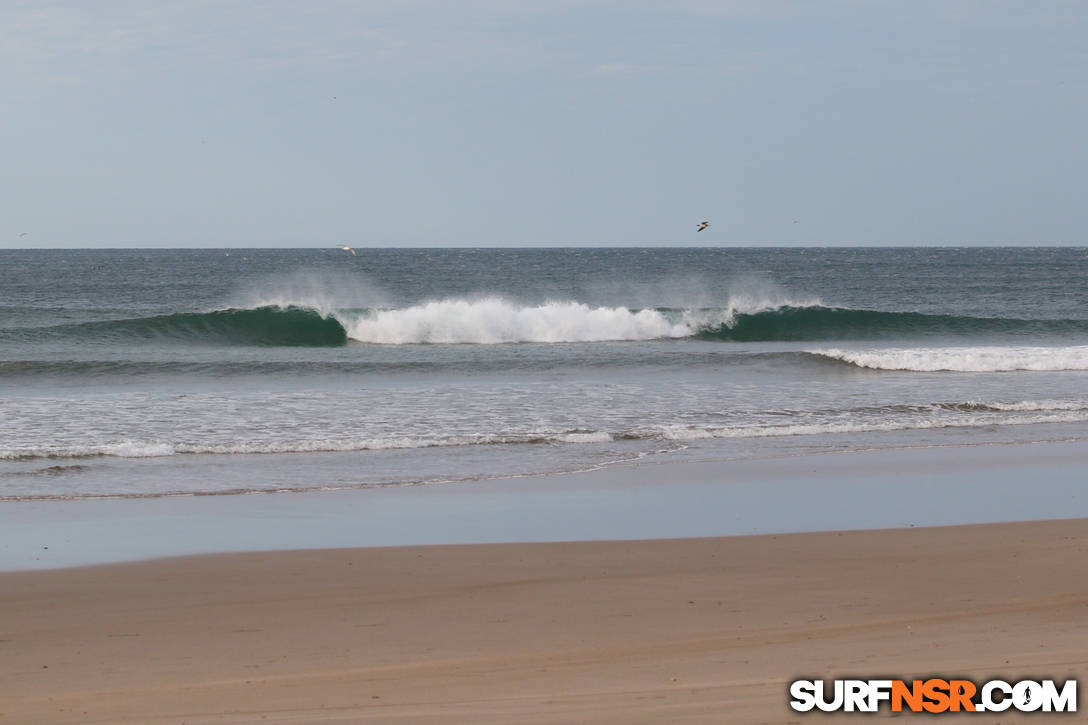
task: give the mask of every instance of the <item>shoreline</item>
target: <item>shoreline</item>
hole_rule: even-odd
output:
[[[427,546],[218,554],[57,570],[0,573],[0,722],[75,723],[409,722],[418,723],[522,723],[797,722],[802,715],[788,710],[787,683],[795,678],[955,676],[973,679],[1074,678],[1088,671],[1088,519],[885,530],[658,540]]]
[[[1088,517],[1088,492],[1082,487],[1083,471],[1088,469],[1088,441],[1073,441],[864,450],[840,453],[810,453],[781,458],[737,460],[636,461],[576,473],[514,477],[460,483],[272,494],[0,502],[0,571],[47,569],[222,552],[421,545],[687,538],[897,528]]]

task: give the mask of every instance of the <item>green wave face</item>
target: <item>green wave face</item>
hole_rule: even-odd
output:
[[[743,342],[776,341],[852,340],[931,336],[975,337],[981,334],[1023,334],[1088,332],[1088,320],[1032,320],[935,315],[911,312],[892,312],[822,307],[782,307],[774,310],[737,314],[731,324],[704,326],[696,335],[699,339]]]
[[[510,326],[517,328],[511,339],[520,342],[578,341],[588,326],[593,334],[587,340],[672,339],[685,338],[724,342],[768,342],[901,339],[933,337],[964,339],[1041,335],[1060,337],[1088,335],[1088,319],[1039,320],[977,317],[810,306],[786,306],[754,312],[730,312],[721,308],[627,310],[570,304],[525,308],[503,303],[496,310],[458,301],[413,307],[408,310],[349,310],[338,313],[344,321],[303,306],[268,306],[167,314],[152,317],[91,322],[40,328],[0,330],[0,338],[31,341],[64,338],[99,342],[152,341],[218,345],[327,347],[346,345],[351,335],[362,342],[385,342],[359,335],[359,324],[382,326],[399,343],[429,342],[433,332],[453,331],[443,342],[475,343],[510,338]]]
[[[337,346],[346,344],[347,334],[340,322],[331,317],[324,317],[314,310],[292,306],[284,308],[268,306],[252,309],[231,309],[200,313],[178,313],[146,318],[88,323],[68,328],[69,332],[77,331],[91,335],[125,339],[167,339],[228,345],[285,346]]]

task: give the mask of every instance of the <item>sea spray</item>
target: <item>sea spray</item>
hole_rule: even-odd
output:
[[[684,322],[671,322],[661,311],[648,309],[633,311],[623,307],[595,307],[575,302],[551,302],[534,306],[523,306],[498,298],[488,298],[479,300],[454,299],[430,302],[402,309],[376,310],[347,322],[348,336],[357,341],[388,344],[421,343],[473,343],[482,344],[532,342],[546,343],[660,339],[689,337],[694,331]]]
[[[177,313],[144,318],[96,321],[71,325],[0,330],[0,341],[77,338],[83,343],[152,340],[159,344],[172,341],[216,345],[299,346],[339,346],[349,341],[386,344],[437,344],[558,343],[655,340],[691,338],[723,342],[765,342],[903,339],[911,338],[1045,335],[1058,338],[1072,334],[1088,334],[1088,320],[994,318],[783,304],[763,299],[733,299],[721,308],[632,308],[620,306],[593,306],[579,301],[551,301],[539,304],[520,304],[500,297],[443,299],[397,308],[347,308],[322,300],[284,297],[281,304]],[[900,366],[889,369],[1038,370],[1084,369],[1084,353],[1052,354],[1053,348],[1037,348],[1019,354],[1026,362],[1002,362],[1000,353],[977,365],[961,354],[967,367],[959,368],[951,357],[950,367],[923,367],[930,363],[901,352],[880,354],[844,352],[839,358],[864,367]]]
[[[291,250],[0,250],[0,496],[40,498],[345,487],[445,481],[585,469],[652,453],[656,460],[733,460],[888,447],[946,446],[1084,439],[1088,430],[1088,373],[1068,369],[1088,343],[1088,262],[1082,250],[1040,249],[936,250],[932,249],[363,249],[357,257],[333,248],[336,239]],[[424,325],[392,327],[406,344],[370,344],[349,338],[357,322],[387,316],[399,325],[431,303],[456,302]],[[514,344],[410,344],[443,336],[449,340],[524,340]],[[495,331],[484,336],[483,300],[498,299]],[[967,359],[965,351],[998,348],[996,357]],[[972,373],[929,372],[958,366]],[[909,361],[901,350],[924,351]],[[806,351],[841,351],[840,358]],[[594,341],[549,342],[582,336]]]
[[[250,281],[228,297],[228,308],[253,309],[266,307],[310,309],[325,317],[344,311],[385,308],[391,306],[389,294],[367,274],[358,272],[354,273],[304,270],[272,275],[256,281]]]

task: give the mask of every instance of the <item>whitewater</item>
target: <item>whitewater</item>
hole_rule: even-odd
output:
[[[1088,266],[1079,249],[778,249],[359,250],[358,256],[311,250],[122,250],[0,251],[0,498],[28,499],[242,493],[466,482],[492,477],[583,470],[623,461],[696,458],[740,459],[888,447],[968,445],[1078,439],[1088,435]]]
[[[729,300],[725,307],[640,309],[598,306],[570,300],[525,306],[496,296],[479,299],[450,299],[425,302],[403,308],[356,309],[313,304],[303,300],[241,308],[226,308],[68,325],[0,329],[0,339],[32,340],[69,337],[84,341],[124,342],[127,338],[174,340],[196,344],[291,346],[336,346],[351,341],[378,344],[480,344],[633,341],[692,338],[755,342],[824,339],[884,339],[897,336],[908,338],[955,334],[967,339],[993,333],[1006,335],[1088,333],[1088,321],[1079,319],[1020,319],[943,315],[828,307],[818,301]],[[883,367],[879,352],[863,355],[841,350],[814,351],[865,367]],[[1000,355],[1001,348],[979,348],[973,353],[950,352],[959,358],[970,353],[978,357]],[[1023,348],[1020,356],[1047,357],[1048,348]],[[1078,369],[1045,367],[1056,362],[1043,360],[1039,369]],[[1070,361],[1077,359],[1078,349],[1072,347]],[[898,355],[905,361],[912,354],[906,350]]]
[[[535,306],[518,306],[498,297],[475,301],[449,300],[430,302],[400,310],[379,310],[346,323],[348,337],[356,341],[386,344],[429,343],[467,343],[484,344],[530,342],[548,343],[563,342],[590,342],[614,340],[642,340],[689,337],[695,332],[689,324],[672,322],[657,310],[631,310],[620,307],[592,307],[578,302],[550,302]]]

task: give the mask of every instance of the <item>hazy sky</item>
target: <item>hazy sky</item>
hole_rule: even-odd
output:
[[[1088,244],[1088,1],[979,1],[585,0],[62,0],[0,0],[0,247],[167,246],[376,246],[578,244]]]

